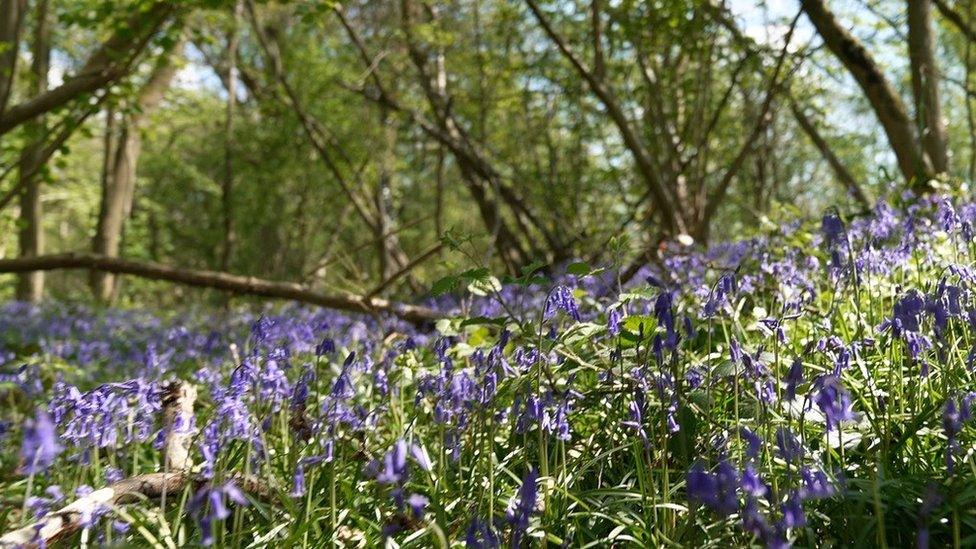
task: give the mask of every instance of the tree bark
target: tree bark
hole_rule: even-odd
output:
[[[388,108],[380,106],[380,129],[382,135],[378,178],[374,200],[377,214],[376,218],[377,222],[374,232],[377,242],[378,264],[378,278],[382,281],[390,277],[397,270],[397,264],[393,254],[393,244],[397,238],[395,234],[387,236],[388,231],[395,230],[395,222],[391,214],[392,206],[393,178],[395,170],[396,154],[395,148],[397,139],[395,126],[391,123]]]
[[[919,145],[916,132],[903,101],[888,81],[870,53],[861,42],[844,28],[822,0],[801,0],[802,7],[829,49],[842,63],[854,78],[864,93],[883,128],[890,145],[897,158],[900,171],[905,179],[923,187],[934,174],[932,164]]]
[[[642,142],[638,132],[633,126],[613,92],[601,78],[583,65],[582,61],[571,51],[563,38],[555,31],[534,0],[526,0],[528,6],[545,33],[588,85],[590,89],[600,102],[617,128],[626,147],[633,155],[637,171],[648,187],[661,215],[665,230],[669,234],[673,235],[687,232],[687,227],[678,202],[671,189],[662,182],[652,156]]]
[[[418,325],[445,317],[443,313],[426,307],[399,303],[379,298],[368,298],[355,294],[338,295],[317,293],[298,283],[267,280],[221,272],[175,268],[157,263],[134,261],[91,254],[64,253],[22,258],[0,259],[0,273],[15,273],[69,269],[81,269],[96,270],[118,274],[127,274],[147,279],[168,281],[192,287],[209,288],[239,294],[296,301],[338,310],[360,313],[387,313]]]
[[[232,27],[228,36],[227,45],[228,73],[226,81],[226,90],[227,94],[224,130],[224,158],[223,175],[221,185],[221,196],[224,236],[220,260],[220,269],[225,271],[229,269],[234,253],[237,239],[234,214],[234,197],[233,193],[234,183],[233,159],[234,153],[234,129],[237,94],[238,68],[237,63],[238,35],[243,7],[242,0],[236,0],[234,6]]]
[[[34,257],[44,253],[43,218],[41,196],[41,179],[39,171],[44,161],[43,154],[47,131],[45,118],[41,117],[30,122],[26,129],[28,144],[22,152],[19,161],[20,211],[19,252],[21,257]],[[47,0],[41,0],[37,6],[29,91],[33,97],[46,92],[50,58],[50,17]],[[17,299],[36,303],[42,299],[44,288],[44,272],[25,272],[20,275],[16,292]]]
[[[0,118],[0,136],[18,126],[40,115],[55,109],[83,94],[93,92],[115,81],[125,75],[153,35],[175,10],[175,3],[167,1],[159,1],[144,10],[129,17],[112,36],[91,55],[81,70],[75,75],[66,79],[60,86],[40,94],[33,95],[28,99],[7,109]]]
[[[939,173],[947,173],[949,169],[949,162],[946,126],[943,118],[939,88],[939,77],[934,44],[931,0],[908,0],[908,43],[915,107],[916,122],[922,137],[922,143],[935,171]]]
[[[175,61],[182,46],[177,46],[174,52],[164,52],[149,79],[140,91],[132,113],[124,115],[117,131],[113,128],[114,123],[111,119],[106,129],[106,152],[100,210],[92,246],[93,253],[110,257],[118,257],[124,225],[131,212],[136,182],[138,160],[141,152],[141,129],[144,119],[161,101],[177,69]],[[115,274],[93,270],[90,276],[90,285],[95,298],[106,303],[114,297],[116,282]]]
[[[828,164],[834,172],[836,177],[852,196],[864,207],[870,207],[871,203],[854,177],[838,158],[812,122],[795,102],[791,102],[791,109],[795,119]]]
[[[18,51],[20,40],[21,30],[26,9],[26,0],[0,0],[0,117],[1,119],[7,104],[14,79],[18,57]]]

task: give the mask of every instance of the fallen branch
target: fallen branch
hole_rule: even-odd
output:
[[[178,494],[190,486],[195,490],[211,482],[210,478],[179,472],[151,473],[133,476],[92,492],[55,511],[50,512],[36,522],[5,534],[0,539],[0,548],[5,549],[21,548],[30,549],[41,547],[66,538],[83,528],[87,520],[101,510],[115,506],[148,500],[157,501],[165,494]],[[229,475],[230,479],[244,492],[260,500],[272,500],[272,491],[256,477],[243,475]]]
[[[0,549],[44,547],[51,543],[68,537],[86,526],[93,517],[106,510],[110,510],[115,506],[147,500],[159,500],[167,494],[180,493],[189,486],[196,490],[212,480],[189,472],[192,462],[189,456],[190,443],[194,432],[194,417],[193,408],[197,394],[196,388],[191,384],[184,382],[175,382],[166,387],[162,400],[163,428],[166,434],[164,442],[164,472],[143,474],[124,479],[90,493],[24,527],[7,533],[0,537]],[[259,499],[270,500],[272,496],[271,489],[251,475],[233,474],[228,477],[243,491]]]
[[[248,295],[297,301],[338,310],[363,313],[381,312],[388,313],[413,323],[418,324],[442,318],[443,314],[430,308],[394,302],[375,297],[369,298],[353,294],[343,295],[331,295],[318,293],[296,283],[267,280],[214,271],[182,269],[156,263],[126,260],[93,254],[65,253],[7,259],[0,259],[0,273],[13,273],[70,269],[86,269],[119,274],[126,274],[148,279],[169,281],[189,286],[213,289]]]

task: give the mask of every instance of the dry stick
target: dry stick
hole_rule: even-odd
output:
[[[85,527],[86,520],[101,510],[119,505],[138,502],[146,499],[157,500],[167,493],[178,493],[190,485],[199,486],[210,480],[190,474],[189,469],[193,465],[188,453],[193,433],[193,407],[198,393],[194,385],[178,380],[167,387],[162,398],[163,427],[166,434],[164,445],[164,464],[166,472],[139,475],[113,483],[76,500],[56,511],[49,513],[37,521],[0,537],[0,549],[41,547],[67,537]],[[243,490],[261,499],[270,499],[271,491],[255,478],[244,475],[231,475]]]
[[[92,254],[78,253],[64,253],[21,258],[0,259],[0,273],[11,273],[68,269],[84,269],[121,274],[127,274],[149,279],[169,281],[189,286],[207,288],[249,295],[297,301],[338,310],[363,313],[384,312],[416,324],[420,324],[442,318],[444,314],[426,307],[400,303],[378,298],[368,298],[354,294],[340,295],[324,294],[312,291],[297,283],[268,280],[214,271],[183,269],[150,262],[135,261]]]

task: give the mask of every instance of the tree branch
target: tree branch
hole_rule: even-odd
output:
[[[338,310],[360,313],[384,312],[417,324],[439,319],[445,316],[438,311],[420,306],[399,303],[377,298],[368,298],[357,295],[331,295],[314,292],[297,283],[266,280],[214,271],[181,269],[155,263],[134,261],[91,254],[65,253],[13,259],[0,259],[0,273],[11,273],[68,269],[85,269],[136,276],[147,279],[168,281],[188,286],[213,289],[247,295],[296,301]]]
[[[59,107],[83,93],[90,93],[124,76],[153,35],[175,10],[175,3],[162,1],[154,3],[147,9],[131,15],[114,34],[92,54],[78,74],[65,80],[63,84],[49,91],[10,107],[0,119],[0,135],[35,117]]]

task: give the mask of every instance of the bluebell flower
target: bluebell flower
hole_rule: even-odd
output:
[[[21,471],[26,474],[36,474],[42,472],[52,465],[62,448],[58,441],[54,423],[46,410],[38,407],[35,417],[26,419],[23,425],[23,437],[20,454],[22,462]]]
[[[803,527],[806,523],[802,501],[798,492],[791,492],[785,503],[783,503],[781,507],[783,526],[787,528],[798,528]]]
[[[553,288],[546,300],[543,313],[543,320],[549,321],[555,314],[557,310],[561,310],[578,322],[581,320],[577,304],[570,289],[561,285]]]
[[[423,517],[424,511],[429,502],[429,501],[424,495],[413,493],[406,500],[407,505],[411,510],[415,518],[419,519]]]
[[[530,516],[534,513],[538,494],[537,481],[539,476],[537,471],[533,468],[528,471],[523,480],[516,499],[512,503],[506,512],[507,521],[512,525],[512,547],[519,547],[522,539],[528,529]]]
[[[472,549],[494,549],[500,546],[500,538],[490,523],[474,518],[467,529],[465,536],[465,546]]]
[[[825,416],[828,431],[836,429],[845,421],[855,420],[856,416],[853,411],[850,395],[842,386],[838,377],[834,375],[822,376],[819,381],[820,389],[813,399]]]
[[[687,476],[686,488],[689,498],[705,505],[722,516],[728,516],[735,512],[739,506],[737,492],[739,481],[738,475],[734,468],[727,460],[723,459],[719,462],[715,473],[706,472],[699,463],[693,466]]]
[[[607,327],[608,333],[612,336],[619,336],[622,318],[622,315],[618,307],[614,307],[607,310]]]

